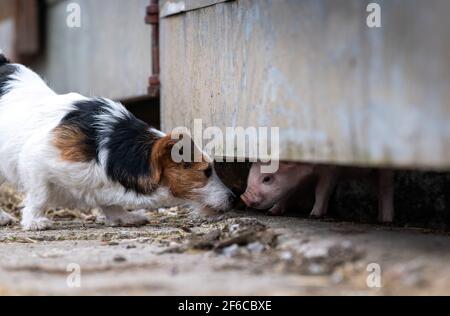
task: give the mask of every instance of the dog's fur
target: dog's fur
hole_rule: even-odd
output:
[[[9,214],[5,212],[1,209],[0,210],[0,226],[4,226],[12,224],[15,222],[15,218]]]
[[[135,117],[119,103],[103,98],[87,98],[75,93],[58,95],[34,72],[22,65],[12,64],[0,53],[0,182],[7,181],[26,193],[21,224],[25,230],[40,230],[49,228],[53,223],[42,214],[47,207],[88,208],[101,208],[104,212],[109,225],[143,225],[147,219],[138,213],[130,213],[125,209],[151,208],[188,202],[198,207],[219,210],[227,210],[232,206],[233,194],[218,178],[211,163],[205,157],[204,161],[195,163],[175,163],[171,158],[172,148],[176,141],[149,126]]]

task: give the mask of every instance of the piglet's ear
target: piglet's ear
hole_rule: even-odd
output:
[[[279,165],[279,170],[282,171],[288,171],[293,169],[297,167],[298,165],[297,163],[293,162],[280,162]]]
[[[173,147],[177,142],[179,140],[173,140],[170,135],[168,135],[162,138],[161,138],[155,142],[152,149],[150,162],[151,170],[151,178],[153,183],[158,184],[161,182],[163,171],[168,162],[171,157],[171,152]]]

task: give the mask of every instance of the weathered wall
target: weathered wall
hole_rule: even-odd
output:
[[[206,125],[229,126],[279,126],[281,135],[281,158],[286,159],[368,165],[417,166],[441,168],[450,168],[450,43],[450,18],[450,2],[445,0],[402,0],[380,1],[382,8],[382,29],[371,29],[366,26],[366,7],[369,1],[349,0],[243,0],[222,3],[176,15],[166,17],[161,20],[162,92],[162,120],[165,131],[179,125],[190,126],[193,118],[202,118]]]
[[[0,6],[0,50],[2,50],[4,54],[12,58],[16,57],[14,56],[15,32],[15,19],[14,21],[15,13],[15,5],[14,0],[2,0]]]
[[[145,24],[144,19],[148,0],[84,0],[56,1],[48,1],[47,20],[47,40],[45,53],[42,59],[31,66],[44,76],[51,86],[59,92],[75,91],[88,95],[98,95],[121,99],[145,95],[147,92],[148,78],[151,73],[151,27]],[[74,2],[81,6],[81,28],[70,28],[66,26],[67,12],[67,5]]]

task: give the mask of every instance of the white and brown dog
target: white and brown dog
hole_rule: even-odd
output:
[[[132,210],[185,203],[201,208],[223,211],[230,209],[235,199],[234,195],[219,179],[212,164],[205,159],[201,162],[177,163],[171,158],[171,152],[176,140],[150,127],[127,111],[122,104],[103,98],[87,98],[75,93],[58,95],[34,72],[22,65],[11,63],[0,53],[0,183],[6,181],[16,186],[26,194],[21,223],[24,230],[41,230],[51,228],[52,222],[43,216],[45,209],[51,207],[82,208],[100,208],[104,212],[107,224],[114,226],[143,225],[148,219],[139,213],[127,212]]]

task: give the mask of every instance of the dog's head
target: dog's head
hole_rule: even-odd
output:
[[[169,135],[158,140],[153,146],[151,160],[152,182],[167,186],[175,197],[192,202],[195,205],[200,205],[203,211],[226,211],[232,208],[236,200],[235,195],[224,185],[215,172],[213,161],[208,156],[192,143],[191,150],[190,159],[185,159],[181,161],[174,160],[174,153],[183,155],[183,148],[179,146],[181,140],[175,140]],[[193,159],[196,154],[197,159]]]

